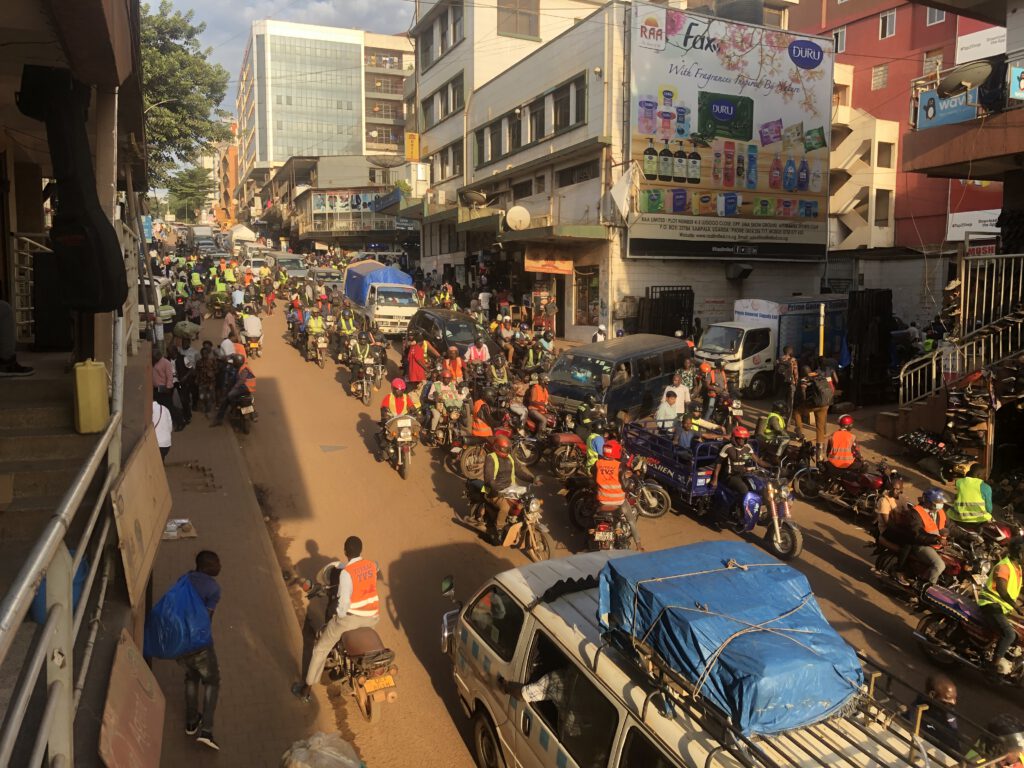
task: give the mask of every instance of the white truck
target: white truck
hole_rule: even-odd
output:
[[[345,269],[343,292],[352,304],[355,313],[369,324],[375,324],[386,335],[401,335],[405,333],[412,317],[419,307],[418,296],[410,276],[396,267],[389,267],[379,262],[368,259],[351,264]]]
[[[847,296],[839,294],[827,294],[819,296],[796,296],[777,300],[741,299],[734,301],[734,321],[714,323],[703,332],[696,354],[698,361],[714,364],[723,360],[727,376],[751,399],[762,399],[772,391],[776,361],[786,346],[792,346],[797,356],[809,351],[817,353],[823,333],[825,355],[837,349],[846,331]]]

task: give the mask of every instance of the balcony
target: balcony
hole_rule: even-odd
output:
[[[348,213],[319,213],[313,214],[303,213],[298,218],[298,231],[300,237],[319,235],[344,237],[363,233],[393,231],[397,228],[394,217],[365,212],[356,214]]]
[[[903,171],[922,173],[935,177],[983,180],[1002,180],[1006,173],[1019,170],[1018,156],[1024,152],[1024,92],[1018,87],[1019,76],[1007,87],[1006,71],[1018,71],[1024,62],[1019,61],[1007,62],[1003,56],[985,60],[993,64],[992,73],[982,85],[945,98],[938,96],[936,82],[953,70],[945,70],[936,76],[922,77],[912,82],[911,95],[912,131],[903,138]]]

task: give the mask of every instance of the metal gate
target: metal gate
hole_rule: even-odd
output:
[[[636,332],[667,335],[671,336],[678,330],[682,330],[685,336],[693,332],[694,290],[689,286],[654,286],[646,288],[646,295],[639,300]]]

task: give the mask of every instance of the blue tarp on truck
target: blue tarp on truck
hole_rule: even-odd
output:
[[[818,722],[840,712],[857,693],[864,674],[855,652],[824,618],[804,575],[750,544],[739,542],[708,542],[614,559],[603,566],[599,582],[599,618],[602,625],[615,631],[628,647],[636,641],[657,654],[665,665],[685,679],[733,721],[733,726],[746,735],[778,733]]]
[[[361,306],[365,306],[369,294],[370,286],[374,284],[396,284],[412,286],[413,282],[412,277],[399,269],[392,267],[388,267],[376,261],[367,260],[353,264],[347,268],[345,277],[344,290],[345,295],[352,301]]]

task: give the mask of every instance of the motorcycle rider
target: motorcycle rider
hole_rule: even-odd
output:
[[[339,363],[344,363],[352,337],[355,333],[355,324],[352,310],[346,305],[337,321],[337,331],[339,338]]]
[[[369,365],[363,361],[371,358],[373,351],[368,333],[364,331],[360,331],[355,342],[350,349],[351,373],[350,382],[355,382],[362,378],[364,365]]]
[[[724,444],[720,452],[711,481],[712,490],[717,488],[720,476],[724,474],[726,487],[735,494],[733,509],[725,512],[735,512],[743,502],[744,497],[749,490],[744,476],[749,474],[755,466],[765,466],[764,462],[755,455],[749,442],[750,434],[746,427],[736,426],[732,431],[730,441]]]
[[[550,378],[545,374],[541,374],[531,385],[527,392],[524,404],[527,409],[527,418],[534,426],[538,437],[542,436],[547,424],[547,411],[549,403],[548,383]]]
[[[635,514],[628,504],[625,491],[622,485],[622,446],[617,440],[609,439],[603,443],[600,456],[594,464],[593,473],[596,492],[596,498],[600,511],[606,513],[615,512],[625,507],[624,517],[630,528],[638,548],[642,549],[638,530],[635,524]]]
[[[486,537],[490,544],[499,545],[504,539],[508,514],[511,508],[511,501],[501,495],[503,491],[517,484],[517,476],[529,482],[535,478],[527,467],[521,465],[510,455],[511,441],[505,435],[498,435],[493,442],[493,451],[487,455],[484,465],[484,483],[483,492],[487,499],[488,527]]]
[[[771,411],[766,416],[759,420],[756,431],[756,436],[761,443],[766,445],[788,437],[786,430],[786,419],[784,415],[786,406],[781,400],[773,403]]]
[[[482,365],[490,362],[490,351],[486,345],[483,337],[479,335],[475,337],[473,345],[468,347],[464,356],[464,360],[467,365]]]
[[[316,349],[317,337],[325,334],[326,330],[323,318],[319,313],[308,312],[306,318],[305,326],[306,338],[306,360],[312,360]]]
[[[1003,674],[1009,672],[1010,668],[1006,655],[1018,637],[1016,631],[1006,616],[1017,611],[1017,600],[1020,596],[1022,581],[1022,564],[1024,564],[1024,538],[1016,537],[1009,542],[1006,555],[991,569],[988,581],[979,594],[977,600],[979,606],[989,617],[999,636],[991,661],[993,671]]]
[[[492,411],[496,398],[496,392],[489,387],[484,389],[481,395],[473,404],[472,411],[472,435],[476,437],[490,437],[494,435],[493,428],[501,425],[501,420],[494,415]]]
[[[605,444],[605,435],[606,425],[604,421],[600,419],[595,419],[590,422],[590,432],[585,441],[587,450],[586,457],[586,469],[589,473],[593,468],[602,454],[603,448]]]
[[[851,415],[842,415],[839,420],[839,429],[834,432],[829,439],[827,446],[825,468],[826,472],[834,476],[839,476],[845,473],[856,473],[862,471],[864,467],[852,428],[854,421]]]
[[[331,618],[321,630],[314,645],[303,682],[292,685],[292,693],[303,701],[308,703],[312,686],[320,682],[326,660],[330,652],[346,632],[361,627],[374,627],[379,621],[379,598],[376,582],[383,577],[377,563],[362,558],[363,544],[359,537],[349,536],[344,543],[346,562],[336,561],[332,565],[329,589],[334,604]]]
[[[263,334],[262,322],[255,312],[251,305],[245,305],[240,315],[240,319],[242,323],[242,334],[243,342],[247,344],[249,340],[255,340],[261,342]]]
[[[703,418],[708,421],[712,420],[718,398],[728,393],[728,384],[723,361],[717,361],[714,367],[707,363],[702,363],[700,369],[704,377],[703,383],[706,394],[706,400]]]
[[[487,368],[487,380],[488,384],[495,387],[509,385],[509,379],[507,361],[503,355],[497,355],[492,358],[490,363]]]
[[[902,573],[907,558],[912,555],[929,567],[925,579],[930,584],[936,584],[944,571],[945,565],[938,551],[946,535],[947,523],[944,508],[948,502],[948,498],[942,490],[932,487],[924,492],[916,505],[908,506],[899,520],[891,524],[885,531],[885,538],[898,544],[902,545],[897,565],[895,577],[901,584],[908,585]]]
[[[983,480],[983,470],[978,464],[974,464],[968,472],[966,477],[957,479],[955,483],[956,491],[956,498],[948,514],[949,518],[961,526],[968,527],[978,526],[992,520],[992,511],[993,507],[991,486]]]
[[[240,355],[234,354],[229,356],[227,362],[236,372],[233,383],[222,402],[214,419],[210,424],[211,427],[219,426],[223,421],[229,407],[236,405],[239,399],[246,394],[254,394],[256,387],[256,377],[245,363],[244,358]]]
[[[462,396],[452,382],[452,377],[450,371],[441,371],[441,381],[430,388],[429,399],[431,403],[431,434],[433,435],[437,430],[448,409],[462,407]]]
[[[379,431],[376,436],[378,448],[375,455],[378,461],[383,460],[383,450],[385,431],[385,427],[388,421],[396,416],[408,413],[413,413],[416,409],[416,405],[413,399],[406,392],[406,385],[403,379],[395,377],[390,383],[392,391],[382,399],[380,411]]]
[[[463,361],[458,352],[458,348],[453,345],[448,348],[446,356],[442,360],[442,369],[451,372],[454,383],[461,383],[464,379],[464,370]]]

